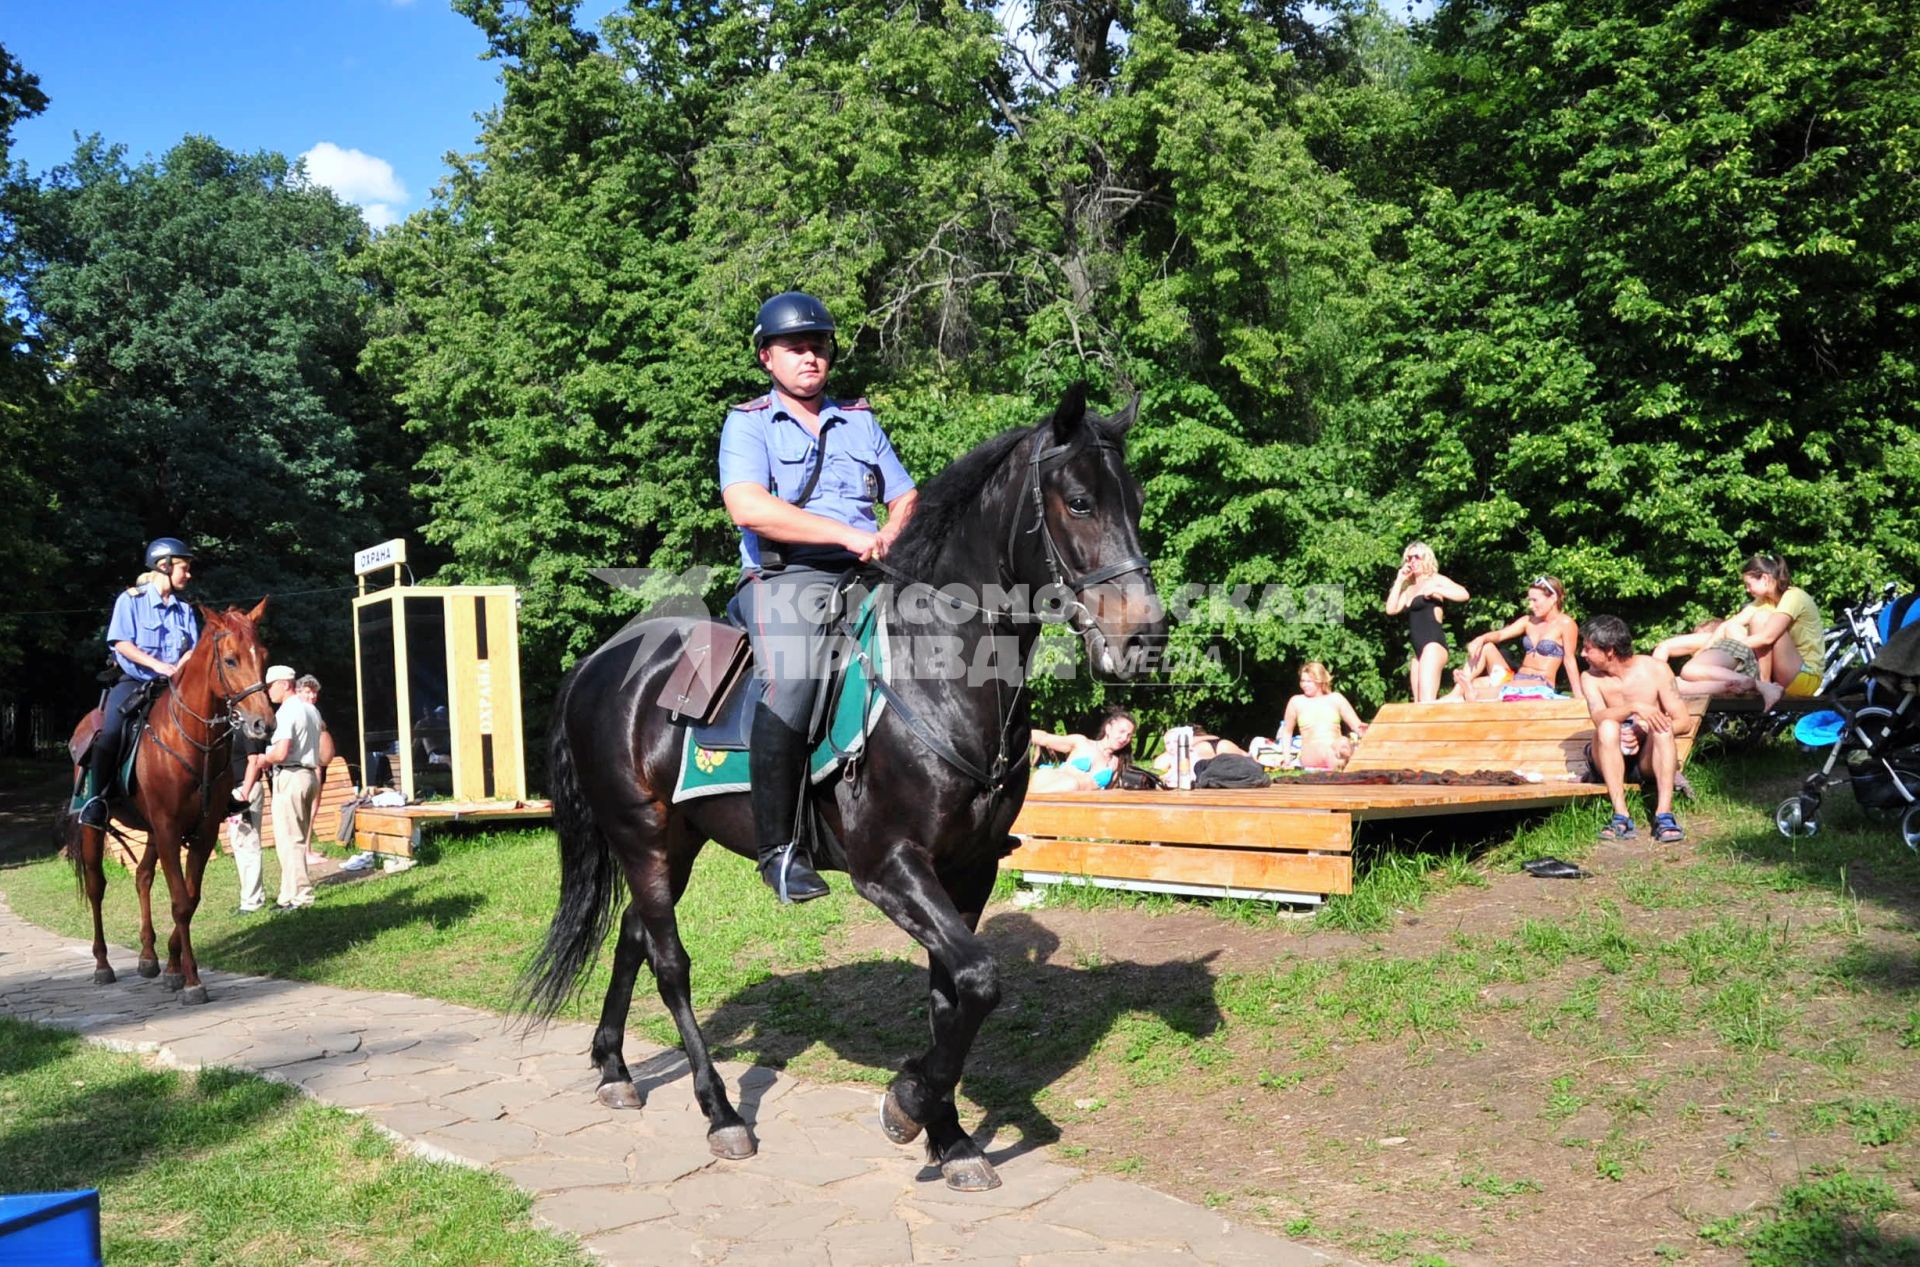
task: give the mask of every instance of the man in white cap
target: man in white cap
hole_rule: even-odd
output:
[[[311,906],[315,898],[306,863],[322,777],[319,765],[321,721],[317,710],[295,693],[296,672],[286,665],[273,665],[266,670],[265,681],[269,700],[276,706],[276,724],[264,760],[273,771],[272,809],[281,878],[277,907],[287,909]]]

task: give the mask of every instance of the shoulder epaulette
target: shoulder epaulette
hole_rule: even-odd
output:
[[[872,407],[864,396],[851,401],[841,402],[836,402],[836,407],[842,410],[872,412]]]
[[[735,405],[731,408],[736,411],[749,411],[767,408],[771,402],[771,397],[766,394],[752,400]]]

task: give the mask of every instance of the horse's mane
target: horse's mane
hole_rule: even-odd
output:
[[[977,520],[984,491],[1013,448],[1035,430],[1032,426],[1020,426],[988,439],[957,459],[919,489],[919,497],[909,521],[887,555],[889,563],[908,575],[921,576],[931,574],[944,548],[967,521]]]

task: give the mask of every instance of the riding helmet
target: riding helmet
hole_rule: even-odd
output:
[[[834,333],[837,328],[823,301],[805,292],[790,291],[778,294],[765,301],[759,309],[752,335],[752,342],[756,352],[764,348],[768,341],[776,336],[805,333]]]
[[[145,553],[146,567],[150,570],[158,568],[165,561],[175,558],[191,560],[195,556],[192,548],[179,538],[164,536],[155,539],[148,544]]]

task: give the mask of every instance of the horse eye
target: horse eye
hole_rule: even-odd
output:
[[[223,658],[224,664],[230,668],[238,668],[238,661],[236,657],[228,656]]]
[[[1092,499],[1082,495],[1069,498],[1067,505],[1070,512],[1075,516],[1082,517],[1089,515],[1093,512],[1094,506]]]

